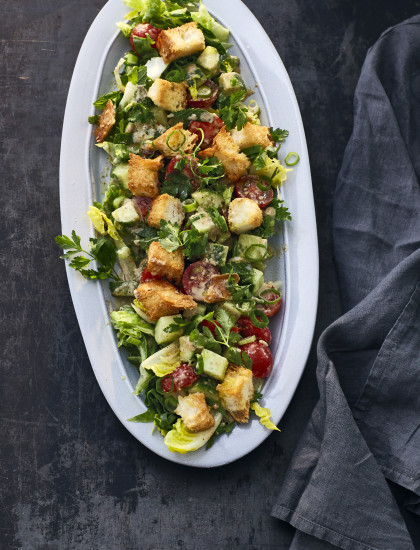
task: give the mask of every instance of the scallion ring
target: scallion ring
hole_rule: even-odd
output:
[[[257,184],[257,186],[261,191],[266,192],[270,190],[272,182],[271,179],[266,176],[260,175]],[[265,186],[263,185],[262,181],[264,181],[269,185]]]
[[[268,258],[269,254],[268,250],[264,245],[260,244],[253,244],[246,249],[244,254],[245,258],[252,262],[255,261],[260,261],[265,259]],[[260,248],[264,251],[263,255],[259,254],[260,255],[252,255],[251,253],[252,249],[257,250],[255,249]]]
[[[185,212],[189,213],[194,211],[197,210],[198,206],[198,202],[193,199],[187,199],[182,202],[182,204],[185,211]]]
[[[250,314],[250,318],[253,324],[258,328],[264,328],[269,325],[269,320],[267,316],[263,311],[256,309],[254,309]]]
[[[249,111],[253,114],[258,115],[260,112],[260,108],[255,100],[250,100],[247,107]]]
[[[289,152],[285,158],[284,161],[287,166],[294,166],[298,163],[300,159],[299,155],[295,152]]]
[[[269,288],[271,289],[267,289],[260,293],[259,297],[262,299],[265,304],[269,305],[273,305],[278,303],[281,299],[281,294],[278,290],[274,288]],[[273,294],[273,293],[277,295],[279,297],[274,300],[266,300],[264,297],[265,294]]]
[[[198,97],[203,98],[208,98],[210,97],[212,93],[212,89],[208,86],[202,86],[197,89],[197,91]]]
[[[178,152],[182,147],[186,141],[186,135],[180,130],[174,130],[168,137],[166,140],[166,144],[170,150],[174,152]],[[174,148],[170,145],[169,141],[174,134],[177,134],[175,133],[179,133],[182,135],[183,139],[183,140],[180,144],[176,149]]]
[[[162,378],[159,378],[156,383],[156,392],[161,395],[167,395],[165,396],[172,394],[175,389],[175,385],[172,375],[171,378],[171,390],[168,392],[164,391],[161,386],[162,380]]]

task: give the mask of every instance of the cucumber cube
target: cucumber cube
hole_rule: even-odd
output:
[[[196,349],[193,343],[189,340],[189,336],[182,336],[179,338],[180,352],[180,359],[182,363],[187,363],[193,358],[195,350]]]
[[[165,329],[171,325],[175,323],[175,319],[182,319],[181,315],[176,315],[174,316],[166,316],[159,318],[156,324],[155,329],[155,340],[159,345],[171,343],[182,335],[183,331],[182,328],[174,332],[166,332]]]
[[[225,358],[207,349],[203,349],[201,356],[203,360],[203,371],[206,375],[214,378],[221,381],[223,380],[228,366],[228,360]]]
[[[242,234],[238,237],[237,248],[237,254],[243,258],[251,262],[256,262],[261,261],[267,258],[268,254],[268,240],[254,235]]]
[[[128,199],[124,204],[112,212],[112,216],[115,221],[123,224],[128,225],[136,223],[140,221],[140,218],[136,209],[132,201]]]
[[[209,243],[206,249],[206,257],[209,262],[216,266],[225,266],[227,257],[229,251],[229,247],[224,245],[220,244]]]

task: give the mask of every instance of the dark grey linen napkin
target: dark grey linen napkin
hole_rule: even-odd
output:
[[[414,548],[402,517],[386,481],[391,480],[409,491],[406,506],[420,515],[420,137],[420,15],[386,31],[368,53],[356,91],[354,130],[346,150],[336,189],[333,226],[334,250],[345,315],[324,331],[319,341],[317,375],[320,398],[296,450],[272,513],[276,517],[289,522],[298,529],[292,544],[292,550],[318,550],[338,547],[348,550],[406,550]]]

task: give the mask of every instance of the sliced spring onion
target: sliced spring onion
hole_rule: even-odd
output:
[[[256,309],[254,309],[250,314],[250,318],[252,322],[256,327],[260,328],[264,328],[269,325],[269,320],[267,316],[263,311]]]
[[[198,202],[193,199],[187,199],[182,202],[182,203],[184,210],[188,213],[195,211],[198,207]]]
[[[250,112],[257,115],[260,113],[260,108],[255,100],[250,100],[247,107]]]
[[[281,294],[277,289],[273,288],[269,289],[267,289],[262,292],[259,296],[263,301],[264,303],[269,305],[273,305],[277,303],[281,300]],[[274,300],[271,301],[264,298],[264,294],[274,293],[279,297]]]
[[[289,152],[285,158],[284,161],[287,166],[292,166],[296,165],[299,161],[300,159],[299,155],[295,152]]]
[[[211,96],[212,92],[211,88],[207,86],[202,86],[197,89],[197,93],[198,97],[203,98],[208,98]]]
[[[238,342],[238,345],[242,346],[253,342],[256,341],[256,336],[254,335],[243,339]]]
[[[182,147],[186,141],[186,135],[180,130],[174,130],[174,131],[170,133],[170,134],[166,140],[166,144],[170,150],[171,149],[174,152],[178,152]],[[169,142],[172,136],[177,133],[181,134],[183,138],[183,140],[177,148],[173,148],[170,144]]]
[[[244,255],[246,259],[253,262],[254,261],[261,261],[269,257],[269,253],[267,248],[264,245],[260,244],[252,244],[252,245],[248,247],[245,251]],[[258,251],[257,249],[262,249],[262,251]]]
[[[261,191],[266,192],[270,190],[271,188],[271,181],[268,177],[264,176],[260,176],[258,182],[257,181],[257,186]],[[265,185],[261,182],[265,181],[267,185]]]

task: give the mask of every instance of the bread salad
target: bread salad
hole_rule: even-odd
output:
[[[229,53],[229,32],[210,15],[204,5],[182,0],[124,0],[132,10],[118,26],[127,40],[127,52],[114,69],[116,89],[95,100],[96,114],[89,117],[99,147],[105,151],[113,168],[102,203],[95,202],[88,213],[97,233],[84,250],[76,233],[56,238],[71,266],[88,279],[109,279],[111,291],[119,305],[110,314],[118,345],[126,350],[127,359],[140,371],[135,394],[141,396],[148,410],[129,420],[136,422],[150,422],[161,433],[170,451],[184,453],[211,446],[218,434],[229,434],[236,424],[247,423],[253,412],[267,429],[278,429],[270,419],[270,411],[263,407],[262,385],[273,369],[269,320],[281,310],[281,282],[264,280],[265,263],[274,254],[267,241],[291,216],[279,194],[290,166],[299,160],[297,153],[289,153],[282,163],[278,160],[279,149],[289,132],[260,125],[260,108],[251,97],[254,84],[243,80],[239,58]]]

